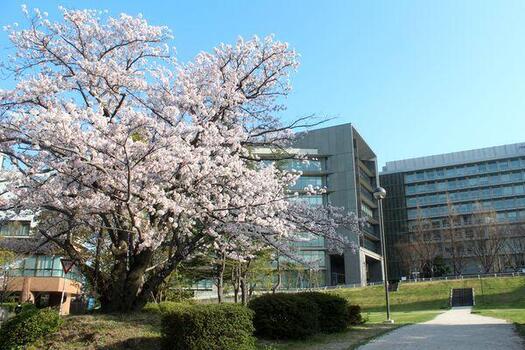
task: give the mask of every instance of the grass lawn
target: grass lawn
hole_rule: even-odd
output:
[[[382,286],[338,290],[332,292],[346,298],[353,304],[361,305],[366,323],[337,334],[325,335],[321,334],[302,341],[273,341],[259,340],[258,345],[259,350],[293,350],[300,349],[313,350],[322,349],[335,350],[352,349],[382,334],[404,325],[423,322],[431,319],[448,308],[450,288],[470,287],[474,288],[476,299],[475,311],[483,315],[506,319],[515,322],[521,334],[525,336],[525,277],[514,278],[488,278],[481,280],[444,281],[412,284],[402,284],[399,291],[391,293],[392,318],[396,321],[394,325],[387,325],[382,323],[385,318],[384,309],[384,294]],[[143,312],[129,315],[96,315],[68,317],[60,332],[35,345],[32,349],[69,350],[77,349],[96,350],[160,350],[160,315],[154,312]]]
[[[133,314],[121,315],[93,315],[71,316],[66,318],[66,321],[59,332],[35,344],[30,350],[42,349],[57,350],[71,350],[75,349],[96,350],[133,350],[156,350],[160,349],[160,314],[152,312],[142,312]]]

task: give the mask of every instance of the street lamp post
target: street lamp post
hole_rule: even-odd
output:
[[[383,223],[383,213],[382,202],[386,195],[386,190],[381,187],[377,187],[373,193],[374,197],[378,202],[378,206],[379,214],[381,243],[383,263],[384,279],[384,284],[386,304],[386,308],[387,318],[385,323],[394,323],[390,316],[390,306],[388,284],[388,277],[386,249],[385,238]]]

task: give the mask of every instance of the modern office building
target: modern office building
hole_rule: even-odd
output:
[[[14,252],[13,259],[9,259],[6,264],[0,267],[0,291],[5,299],[15,299],[21,302],[33,302],[37,307],[60,306],[63,291],[64,295],[62,309],[62,314],[69,314],[70,305],[73,298],[81,294],[82,279],[75,267],[65,275],[62,268],[61,256],[56,254],[49,245],[40,246],[41,241],[37,238],[36,225],[32,215],[16,217],[4,222],[0,226],[0,249],[8,249]],[[0,187],[2,183],[2,174],[8,171],[3,167],[2,156],[0,153]]]
[[[483,232],[482,243],[475,233],[480,231],[481,223],[486,224],[488,219],[493,220],[498,227],[518,227],[525,223],[525,143],[513,144],[389,162],[383,168],[380,178],[382,186],[387,190],[387,196],[384,202],[384,216],[389,274],[392,280],[422,272],[408,266],[403,262],[404,256],[402,243],[413,240],[414,232],[421,230],[425,231],[425,241],[435,246],[438,253],[450,267],[448,274],[466,274],[483,272],[482,263],[479,251],[480,245],[495,244],[490,242],[489,231]],[[510,269],[502,255],[510,253],[504,247],[496,247],[498,256],[493,263],[492,270],[504,271]],[[501,229],[497,232],[519,239],[521,234],[520,230]],[[515,240],[507,240],[505,247],[514,248]],[[485,213],[486,217],[484,222],[477,220],[480,213]],[[456,267],[458,258],[462,259],[460,267]]]
[[[318,196],[299,196],[299,200],[308,200],[313,205],[329,204],[338,207],[343,207],[349,211],[356,213],[368,223],[364,228],[362,235],[342,230],[341,234],[346,235],[359,246],[358,252],[348,249],[341,255],[331,254],[326,248],[324,241],[317,239],[301,244],[302,255],[319,261],[319,269],[325,277],[324,285],[351,284],[359,284],[364,285],[368,282],[382,281],[382,264],[377,203],[372,194],[379,182],[376,155],[350,123],[308,131],[299,137],[294,146],[311,159],[307,164],[296,160],[289,166],[304,172],[293,188],[298,191],[308,185],[326,187],[326,193]]]

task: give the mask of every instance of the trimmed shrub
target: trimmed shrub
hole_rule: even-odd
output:
[[[349,321],[351,325],[358,325],[364,323],[364,322],[363,318],[361,314],[361,309],[359,305],[349,305],[348,308],[348,313]]]
[[[319,313],[318,318],[320,331],[327,333],[339,332],[347,329],[350,324],[349,313],[348,315],[349,306],[347,300],[339,296],[331,294],[319,292],[306,292],[297,294],[316,303],[319,309]]]
[[[186,302],[171,302],[151,303],[147,303],[141,311],[148,312],[161,313],[165,313],[179,309],[193,304],[193,302],[188,301]]]
[[[193,305],[193,303],[187,302],[162,302],[158,304],[159,310],[162,313],[167,313],[178,310]]]
[[[254,330],[252,322],[253,312],[244,306],[235,304],[213,304],[185,305],[181,307],[175,307],[163,315],[161,324],[162,346],[164,350],[255,350],[255,339],[252,334]]]
[[[24,311],[2,324],[0,328],[0,350],[17,350],[25,348],[25,346],[30,344],[44,336],[56,332],[60,327],[62,322],[56,310],[48,309],[30,309]]]
[[[248,305],[255,313],[254,318],[255,333],[259,336],[271,339],[297,339],[306,337],[319,332],[319,308],[315,302],[300,295],[278,293],[276,294],[267,294],[256,298],[250,301]]]

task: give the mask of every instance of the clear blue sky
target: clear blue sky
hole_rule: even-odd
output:
[[[301,55],[301,66],[293,79],[294,90],[287,102],[286,119],[313,113],[336,118],[331,124],[352,122],[379,156],[380,163],[391,160],[525,141],[525,1],[349,1],[263,0],[215,1],[156,1],[28,1],[4,1],[0,3],[1,25],[22,21],[20,7],[22,2],[55,15],[59,4],[69,7],[107,9],[115,15],[121,12],[132,14],[142,13],[151,23],[166,25],[173,29],[179,60],[186,61],[202,50],[208,50],[221,42],[233,42],[239,36],[275,34],[278,39],[289,42]],[[0,41],[0,59],[5,58],[7,38],[3,32]]]

